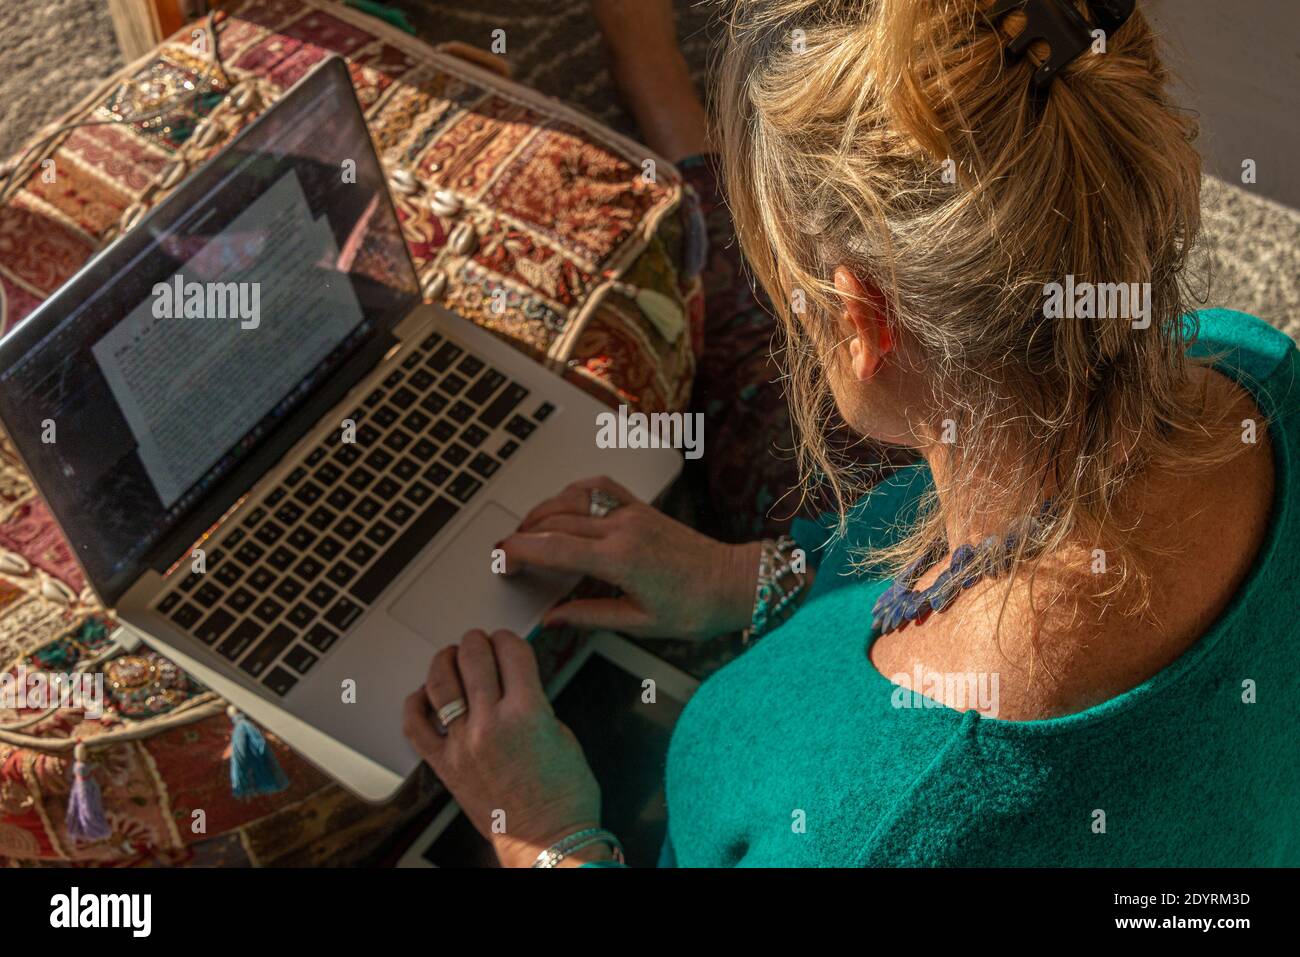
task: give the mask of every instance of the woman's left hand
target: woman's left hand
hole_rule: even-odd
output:
[[[438,775],[474,826],[493,846],[503,866],[529,866],[544,849],[573,832],[600,824],[600,789],[572,732],[556,718],[541,684],[534,652],[525,640],[506,630],[489,635],[477,630],[466,633],[459,645],[443,649],[433,658],[424,687],[407,698],[402,731]],[[450,721],[445,734],[439,734],[435,712],[459,699],[469,707],[467,713]],[[594,845],[568,862],[576,863],[610,855],[605,845]]]

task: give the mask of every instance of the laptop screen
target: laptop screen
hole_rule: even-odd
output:
[[[373,344],[419,302],[417,281],[344,63],[333,59],[301,83],[132,230],[69,282],[0,345],[0,415],[100,595],[111,602],[142,572],[153,551],[188,519],[201,530],[228,508],[257,476],[228,488],[242,465],[274,443],[283,453],[312,422],[295,422],[294,414],[368,344]]]

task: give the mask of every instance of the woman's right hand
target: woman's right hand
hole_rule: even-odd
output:
[[[498,545],[504,552],[507,575],[532,567],[589,575],[622,589],[621,597],[569,601],[551,610],[544,618],[544,624],[611,629],[635,636],[698,639],[741,630],[750,624],[761,543],[730,545],[706,537],[644,503],[612,480],[602,477],[576,482],[534,508],[511,536]],[[590,515],[591,490],[600,489],[623,503],[603,517]]]

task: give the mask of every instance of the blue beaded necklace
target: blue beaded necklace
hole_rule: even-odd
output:
[[[1038,517],[1020,523],[1021,527],[1003,536],[990,535],[977,546],[964,544],[955,549],[948,568],[942,571],[932,585],[919,591],[914,589],[915,582],[948,551],[946,543],[936,542],[927,552],[910,564],[878,598],[873,608],[872,639],[897,629],[907,622],[918,621],[932,612],[940,612],[949,607],[959,594],[985,578],[1003,573],[1009,569],[1014,555],[1027,535],[1036,532],[1051,506],[1049,501],[1044,503]]]

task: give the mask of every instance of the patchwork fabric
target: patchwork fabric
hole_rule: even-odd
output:
[[[253,0],[235,5],[210,37],[187,27],[149,56],[127,67],[65,119],[93,122],[64,133],[26,157],[0,188],[0,327],[11,328],[323,58],[344,55],[384,167],[413,174],[414,188],[393,193],[423,288],[606,402],[662,412],[688,408],[702,321],[700,283],[684,267],[690,191],[670,164],[567,107],[450,56],[331,0]],[[0,743],[0,864],[350,864],[365,860],[382,840],[427,807],[439,787],[425,770],[391,803],[378,809],[352,798],[273,737],[267,737],[292,785],[284,793],[245,801],[231,797],[228,774],[229,723],[219,699],[161,656],[142,649],[101,662],[114,621],[96,602],[66,544],[5,437],[0,436],[0,671],[64,671],[90,662],[105,679],[108,707],[98,719],[64,708],[31,725],[32,712],[0,709],[0,727],[58,744],[128,727],[149,733],[90,753],[112,836],[83,844],[68,837],[64,821],[72,776],[70,752]],[[668,342],[635,304],[641,289],[667,297],[685,317],[684,332]],[[574,654],[580,639],[572,632],[548,633],[537,648],[545,679]],[[451,190],[460,206],[452,216],[439,215],[430,202],[435,190]],[[458,253],[450,240],[455,229],[474,231],[472,249]]]

